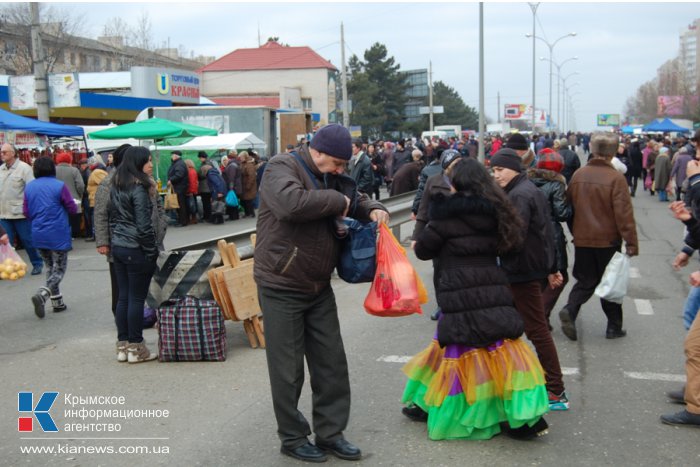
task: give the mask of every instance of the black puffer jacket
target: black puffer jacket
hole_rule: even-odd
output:
[[[509,198],[522,218],[524,225],[523,238],[525,239],[523,248],[518,254],[505,256],[503,260],[503,266],[507,273],[511,283],[522,283],[546,279],[548,274],[556,272],[554,242],[554,236],[550,220],[550,210],[545,196],[533,183],[528,180],[526,173],[519,173],[505,188]]]
[[[140,248],[148,261],[155,261],[158,256],[158,252],[155,233],[152,221],[152,204],[149,194],[148,189],[139,183],[135,183],[131,189],[122,191],[112,186],[110,193],[109,215],[112,246],[118,246],[126,248]]]
[[[522,335],[524,327],[521,317],[514,307],[505,271],[497,263],[497,220],[494,206],[487,200],[462,193],[447,196],[442,193],[435,193],[430,204],[430,220],[425,228],[418,236],[415,247],[416,256],[424,260],[438,258],[440,265],[436,291],[438,303],[444,315],[438,324],[438,340],[441,345],[460,344],[478,347],[485,347],[501,339],[515,339]]]
[[[168,171],[168,181],[170,181],[175,192],[179,194],[185,194],[189,188],[189,180],[188,169],[183,159],[179,158],[173,162]]]
[[[566,198],[566,180],[562,175],[550,170],[540,169],[528,169],[528,177],[543,193],[546,197],[549,203],[554,239],[556,266],[557,271],[566,271],[568,267],[568,260],[566,250],[566,238],[560,222],[568,222],[571,218],[572,210]]]

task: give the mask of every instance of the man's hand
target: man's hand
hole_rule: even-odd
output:
[[[110,251],[110,247],[108,246],[99,246],[101,247],[97,247],[97,252],[102,255],[108,255]]]
[[[9,238],[7,234],[3,234],[5,235],[0,236],[0,244],[8,244],[9,242]]]
[[[414,240],[412,240],[410,244],[410,246],[411,250],[415,250],[416,241]]]
[[[694,287],[700,287],[700,271],[696,271],[692,273],[691,272],[689,283]]]
[[[684,201],[675,201],[670,204],[669,209],[672,211],[675,218],[684,222],[690,220],[692,216],[690,212],[685,205]]]
[[[678,271],[679,270],[683,267],[687,266],[690,257],[685,253],[684,252],[680,252],[675,258],[672,264],[674,269]]]
[[[369,216],[371,220],[376,222],[380,224],[384,223],[388,224],[390,220],[390,216],[389,215],[386,211],[379,209],[375,209],[370,212]]]
[[[548,279],[549,285],[551,289],[555,289],[563,284],[563,276],[560,272],[556,272],[556,273],[548,275]]]
[[[415,213],[412,212],[410,216],[410,219],[413,221],[415,221],[417,217]]]
[[[347,217],[347,213],[348,214],[351,202],[351,200],[348,196],[344,196],[346,202],[346,206],[343,212],[342,217]],[[371,215],[370,216],[371,218]]]

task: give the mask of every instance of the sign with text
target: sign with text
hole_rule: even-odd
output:
[[[80,107],[81,103],[80,96],[80,90],[78,78],[78,73],[62,73],[60,74],[51,74],[48,76],[49,98],[49,104],[51,108],[76,107]]]
[[[175,103],[198,104],[200,99],[200,79],[198,74],[194,72],[186,70],[146,67],[132,67],[131,72],[131,92],[133,97],[169,100]]]
[[[28,75],[24,76],[9,76],[9,105],[11,110],[20,110],[35,109],[36,107],[35,94],[35,77],[32,75]]]

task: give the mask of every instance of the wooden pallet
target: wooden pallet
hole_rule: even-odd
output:
[[[243,322],[243,326],[252,348],[265,348],[264,330],[261,318],[261,309],[258,301],[257,286],[253,278],[253,259],[241,260],[236,247],[234,243],[228,243],[224,240],[219,240],[217,245],[223,261],[223,266],[208,271],[208,276],[213,295],[222,310],[225,319]],[[255,233],[251,237],[251,243],[255,245]]]

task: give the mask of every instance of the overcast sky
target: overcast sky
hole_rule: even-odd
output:
[[[279,36],[281,41],[293,46],[308,46],[340,68],[340,22],[344,22],[347,58],[354,53],[360,56],[375,42],[382,43],[404,70],[428,67],[432,60],[433,77],[456,89],[468,105],[478,108],[478,47],[479,3],[408,3],[404,2],[300,3],[178,3],[81,3],[58,5],[84,15],[84,34],[96,38],[108,20],[118,16],[133,22],[146,11],[151,21],[154,41],[158,44],[170,43],[171,48],[181,45],[197,54],[221,56],[236,49],[258,46],[258,27],[263,43],[269,36]],[[594,130],[596,113],[621,113],[626,100],[643,83],[655,77],[657,68],[678,54],[679,32],[700,16],[700,4],[696,3],[575,3],[542,2],[538,9],[537,35],[552,42],[572,31],[578,35],[561,40],[554,48],[554,60],[560,63],[571,57],[579,58],[562,66],[562,76],[580,72],[567,80],[576,101],[575,112],[579,130]],[[524,36],[532,31],[532,13],[527,3],[487,2],[484,7],[485,65],[485,104],[487,116],[495,121],[497,117],[497,92],[501,94],[501,109],[505,103],[530,104],[532,99],[532,41]],[[538,57],[549,57],[549,50],[544,42],[537,40],[536,102],[538,107],[547,109],[549,100],[549,64]],[[556,118],[556,76],[553,82],[553,113]]]

